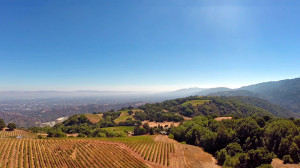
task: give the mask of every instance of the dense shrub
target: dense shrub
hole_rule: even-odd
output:
[[[225,120],[218,122],[214,121],[211,117],[196,117],[189,121],[187,121],[183,124],[171,129],[170,133],[174,135],[174,139],[181,142],[185,140],[188,144],[197,145],[204,148],[208,152],[215,154],[219,164],[225,167],[257,167],[263,164],[270,164],[274,157],[278,157],[285,160],[286,163],[299,163],[300,153],[300,142],[299,127],[293,123],[293,121],[286,119],[278,119],[272,120],[259,117],[250,117],[233,120]]]
[[[288,163],[293,163],[293,161],[290,155],[284,155],[286,156],[282,156],[284,157],[282,158],[285,164]]]
[[[12,131],[16,129],[17,127],[15,123],[9,123],[7,127],[8,127],[10,131]]]
[[[2,129],[6,127],[4,120],[0,118],[0,129]]]

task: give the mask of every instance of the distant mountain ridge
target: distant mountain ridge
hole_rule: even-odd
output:
[[[203,96],[211,93],[223,91],[231,91],[232,89],[224,87],[219,87],[215,88],[211,88],[202,90],[201,91],[196,93],[196,95]]]
[[[295,113],[300,114],[300,78],[296,78],[294,79],[290,79],[277,81],[267,82],[251,85],[242,87],[238,89],[227,91],[221,91],[213,93],[209,93],[209,95],[233,96],[248,96],[255,97],[266,100],[279,105]]]

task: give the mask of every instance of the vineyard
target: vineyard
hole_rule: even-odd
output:
[[[142,140],[138,141],[131,140],[131,141],[125,143],[129,148],[140,155],[144,160],[159,164],[161,165],[168,166],[170,165],[170,155],[171,153],[175,153],[175,150],[174,143],[166,142],[160,142],[154,141],[154,137],[156,136],[142,136],[143,138]]]
[[[198,147],[186,146],[169,139],[165,136],[160,135],[148,136],[121,137],[117,138],[49,138],[37,139],[36,134],[21,130],[16,130],[14,131],[0,131],[0,168],[7,168],[21,167],[28,168],[45,168],[58,167],[62,168],[73,167],[77,168],[90,167],[95,167],[119,168],[128,167],[136,168],[155,167],[159,168],[166,167],[178,168],[185,167],[195,167],[195,163],[197,163],[196,167],[204,167],[201,165],[208,164],[211,168],[212,161],[208,160],[212,157],[204,154]],[[194,158],[195,154],[200,158]],[[199,162],[200,159],[202,163]]]
[[[36,135],[26,131],[20,130],[17,130],[13,131],[0,131],[0,138],[15,138],[19,136],[19,137],[26,138],[32,138],[36,137]]]
[[[49,139],[45,140],[35,139],[0,139],[0,167],[10,168],[13,167],[21,167],[28,168],[39,167],[43,168],[60,167],[106,167],[110,168],[113,167],[117,168],[126,167],[134,167],[138,168],[143,167],[147,167],[144,163],[140,161],[133,156],[126,150],[122,148],[118,143],[97,140],[69,139]]]

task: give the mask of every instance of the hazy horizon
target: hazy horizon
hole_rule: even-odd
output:
[[[143,92],[148,93],[146,92],[152,93],[167,92],[180,90],[187,89],[191,89],[195,88],[202,89],[221,88],[222,87],[232,89],[236,89],[247,86],[263,83],[268,82],[274,82],[278,81],[294,79],[298,78],[300,77],[296,77],[294,78],[284,79],[265,81],[258,82],[256,83],[252,83],[247,85],[243,85],[232,87],[226,86],[212,85],[203,87],[201,86],[194,86],[188,87],[184,86],[180,87],[174,87],[166,86],[162,88],[160,87],[159,89],[147,88],[143,89],[145,90],[133,90],[135,89],[130,90],[126,90],[118,89],[120,90],[108,89],[99,89],[95,88],[91,89],[79,89],[81,88],[75,89],[57,90],[51,89],[47,89],[27,90],[12,90],[14,89],[8,90],[1,90],[0,88],[0,92],[11,91],[20,91],[37,92],[41,91],[40,92],[46,91],[45,92],[49,91],[49,92],[53,91],[54,93],[55,91],[62,92],[97,92]]]

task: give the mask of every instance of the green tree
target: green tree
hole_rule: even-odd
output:
[[[283,138],[281,141],[281,142],[278,149],[278,155],[280,158],[284,156],[284,155],[288,155],[289,153],[289,147],[290,147],[292,143],[291,138]]]
[[[239,153],[234,156],[237,157],[239,161],[239,163],[238,167],[241,168],[247,168],[250,166],[248,164],[250,159],[248,154],[246,153]]]
[[[258,166],[262,164],[269,164],[271,163],[273,158],[274,158],[274,155],[271,153],[265,148],[259,148],[255,149],[250,149],[252,150],[248,151],[249,159],[249,166],[257,167]]]
[[[254,119],[258,122],[257,123],[261,128],[265,126],[266,122],[265,124],[265,120],[261,117],[257,117]]]
[[[235,133],[232,129],[228,129],[224,126],[220,126],[217,130],[216,145],[217,149],[221,149],[225,147],[231,142],[232,142],[234,137]]]
[[[248,117],[248,118],[239,119],[236,125],[235,129],[237,133],[238,138],[240,139],[241,143],[244,143],[245,141],[249,136],[253,136],[253,131],[258,129],[259,127],[259,126],[256,121],[252,118]]]
[[[4,120],[0,118],[0,129],[2,129],[6,127]]]
[[[170,139],[174,139],[174,135],[170,133],[168,136]]]
[[[290,155],[286,155],[284,156],[283,157],[283,163],[286,163],[284,164],[289,163],[293,163],[293,161]]]
[[[134,129],[134,135],[143,135],[147,133],[146,129],[138,126],[135,126]]]
[[[287,137],[289,136],[294,137],[298,135],[299,134],[297,126],[293,123],[293,121],[281,119],[276,121],[275,121],[267,125],[266,124],[265,133],[265,144],[269,151],[274,151],[275,154],[283,156],[281,152],[280,154],[278,150],[279,149],[279,145],[282,143],[282,147],[284,145],[282,142],[282,139]],[[286,149],[281,148],[284,150]]]
[[[294,141],[297,145],[300,150],[300,135],[294,137]]]
[[[48,130],[47,135],[48,133],[48,137],[66,137],[66,134],[59,130],[55,130],[51,129],[52,130]]]
[[[297,119],[293,121],[295,125],[298,125],[296,126],[300,127],[300,119]]]
[[[263,164],[258,167],[256,168],[274,168],[269,164]]]
[[[154,135],[154,129],[152,128],[150,128],[149,134],[152,135]]]
[[[231,156],[233,156],[238,153],[242,153],[243,151],[241,147],[238,143],[234,142],[229,144],[228,144],[226,148],[227,153]]]
[[[193,110],[189,109],[191,108],[186,108],[188,109],[185,109],[184,114],[184,116],[190,117],[193,113]]]
[[[223,165],[223,167],[238,168],[239,168],[240,162],[238,157],[232,157],[228,156],[227,158],[226,156],[226,159]]]
[[[57,131],[55,135],[55,137],[66,137],[66,134],[61,131]]]
[[[146,131],[148,134],[150,130],[150,127],[148,123],[144,123],[143,126],[143,127]]]
[[[102,132],[98,133],[95,137],[106,137],[106,134],[104,133],[100,133]]]
[[[218,152],[217,153],[217,157],[218,163],[219,165],[223,165],[225,161],[228,156],[227,151],[224,149],[223,149]]]
[[[292,143],[292,144],[289,148],[289,153],[293,161],[293,162],[298,163],[299,163],[300,159],[300,151],[296,143]]]
[[[214,153],[216,150],[215,146],[215,142],[217,135],[217,133],[209,131],[205,131],[207,132],[204,132],[200,139],[200,146],[204,147],[205,150],[209,152]]]
[[[12,131],[16,129],[16,124],[14,123],[9,123],[7,127],[8,127],[10,131]]]

